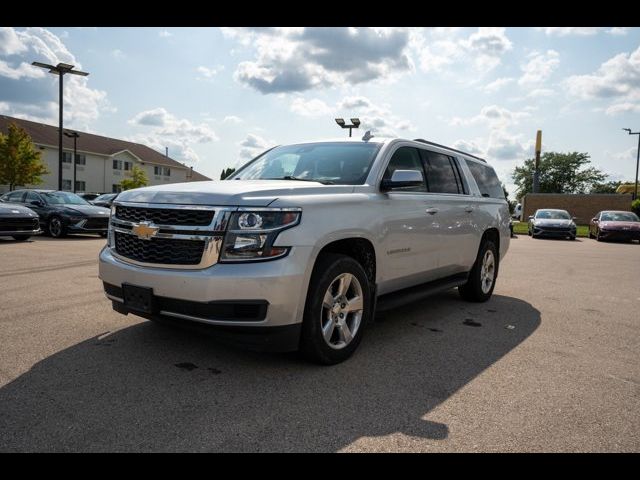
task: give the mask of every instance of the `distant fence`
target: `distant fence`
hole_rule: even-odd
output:
[[[522,220],[527,221],[528,217],[534,214],[537,209],[550,208],[567,210],[572,216],[576,217],[576,223],[585,225],[589,223],[594,216],[599,212],[603,210],[612,210],[631,211],[632,194],[555,194],[531,193],[524,196],[523,203],[523,209]]]

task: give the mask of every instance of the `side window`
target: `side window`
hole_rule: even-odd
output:
[[[449,156],[434,152],[428,151],[423,151],[426,155],[427,182],[429,186],[429,191],[435,193],[449,193],[453,194],[464,193],[464,189],[462,185],[460,176],[455,165]]]
[[[467,164],[477,184],[481,194],[484,197],[504,199],[505,198],[503,189],[498,178],[493,169],[488,166],[472,161],[467,161]]]
[[[18,203],[22,202],[23,197],[25,192],[23,191],[18,191],[10,193],[4,198],[9,202],[18,202]]]
[[[29,204],[33,201],[42,201],[39,196],[35,192],[29,191],[28,191],[25,198],[24,202],[28,204]]]
[[[416,170],[421,172],[423,176],[423,183],[421,186],[411,187],[402,187],[393,190],[396,191],[409,191],[426,192],[427,190],[424,180],[424,172],[420,155],[417,149],[412,147],[400,147],[393,155],[382,178],[390,180],[395,170]]]

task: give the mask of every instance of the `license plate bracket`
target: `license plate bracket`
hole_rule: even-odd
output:
[[[125,307],[131,310],[151,314],[154,310],[154,302],[153,289],[129,284],[122,284],[123,294],[123,298]]]

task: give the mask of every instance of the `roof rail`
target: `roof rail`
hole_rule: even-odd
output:
[[[414,141],[442,148],[466,155],[473,158],[483,162],[487,164],[486,160],[476,156],[463,151],[462,151],[449,147],[439,144],[422,139],[414,139]]]

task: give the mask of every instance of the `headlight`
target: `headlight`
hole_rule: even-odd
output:
[[[301,216],[301,209],[270,209],[234,212],[229,221],[228,229],[225,235],[220,257],[220,261],[247,261],[266,260],[278,258],[287,254],[289,247],[274,247],[273,245],[279,233],[298,224]]]

